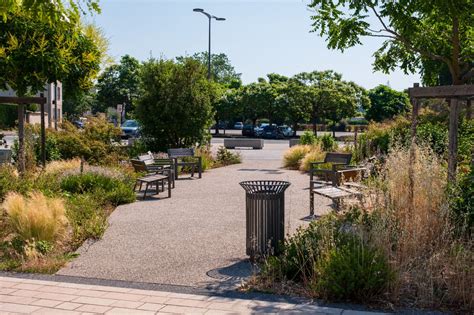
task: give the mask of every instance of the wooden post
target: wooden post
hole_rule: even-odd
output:
[[[409,204],[412,211],[414,207],[414,189],[415,185],[414,170],[414,166],[416,159],[416,134],[418,117],[419,107],[419,101],[415,98],[411,99],[413,109],[412,110],[412,114],[411,137],[411,142],[409,156],[408,174],[409,178]],[[418,84],[415,84],[414,87],[418,87]]]
[[[466,116],[468,120],[469,120],[473,118],[472,107],[472,99],[468,99],[466,105]]]
[[[45,121],[45,115],[44,110],[45,112],[45,106],[44,102],[40,102],[40,107],[41,123],[40,121],[41,127],[41,159],[43,167],[44,169],[46,166],[46,140]],[[44,96],[41,92],[40,96],[43,98]]]
[[[358,131],[358,126],[356,126],[358,125],[354,126],[354,147],[355,151],[357,151],[357,147]]]
[[[458,122],[459,112],[459,102],[457,98],[451,98],[450,101],[449,126],[448,161],[448,182],[453,183],[456,178],[457,157],[458,139],[458,128],[459,120]]]
[[[18,154],[17,159],[18,167],[18,171],[22,174],[24,173],[26,168],[25,157],[25,150],[24,127],[25,129],[24,122],[24,104],[20,103],[22,104],[18,104]]]

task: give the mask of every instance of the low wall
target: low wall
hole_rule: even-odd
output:
[[[229,149],[233,149],[237,147],[250,147],[254,149],[262,149],[264,145],[264,140],[262,139],[242,139],[238,138],[232,139],[226,139],[228,138],[224,139],[224,147]]]
[[[300,139],[298,138],[296,139],[289,139],[289,147],[291,147],[299,144],[300,143]]]

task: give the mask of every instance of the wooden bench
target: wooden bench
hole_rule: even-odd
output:
[[[159,190],[158,186],[161,182],[161,187],[163,192],[164,190],[164,182],[167,181],[168,193],[168,198],[171,198],[171,177],[169,174],[168,176],[164,175],[149,175],[151,176],[147,176],[139,178],[138,178],[134,187],[134,191],[136,191],[137,186],[140,185],[139,187],[139,191],[143,190],[142,189],[142,185],[145,183],[146,185],[143,197],[144,200],[148,191],[149,186],[153,186],[153,184],[156,188],[156,194],[159,194]]]
[[[168,154],[169,158],[174,160],[174,168],[175,178],[178,179],[178,165],[183,167],[187,166],[191,166],[191,177],[194,177],[195,168],[198,167],[198,172],[199,178],[202,178],[202,156],[195,156],[194,148],[174,148],[168,150]],[[183,159],[188,157],[193,158],[193,161],[187,161]]]
[[[224,140],[224,147],[228,149],[234,149],[237,147],[249,147],[253,149],[263,149],[264,145],[264,140],[262,139],[253,139],[237,138],[233,139],[227,138],[225,139]]]
[[[364,188],[364,186],[359,184],[357,185],[350,185],[350,183],[338,186],[333,186],[332,184],[325,181],[314,181],[310,181],[310,216],[314,216],[314,194],[319,195],[328,198],[332,200],[337,211],[339,209],[343,199],[345,198],[354,197],[358,198],[360,202],[364,194],[363,193],[353,188]]]
[[[174,168],[165,168],[158,164],[149,164],[145,161],[135,159],[131,159],[130,161],[135,171],[138,172],[146,173],[148,175],[155,175],[159,174],[161,175],[170,176],[171,180],[171,183],[173,188],[175,187]]]
[[[147,173],[156,173],[163,174],[163,171],[170,172],[172,173],[172,179],[173,189],[175,186],[175,173],[174,175],[175,170],[174,163],[175,163],[174,159],[168,158],[156,158],[150,151],[145,154],[139,155],[137,160],[144,161],[146,168]]]
[[[337,181],[338,179],[336,175],[336,171],[342,168],[347,168],[351,161],[352,155],[351,153],[347,153],[327,152],[324,161],[312,162],[310,164],[310,181],[314,180],[314,175],[321,177],[323,177],[325,181],[331,181],[334,185],[338,184]],[[321,169],[317,166],[327,163],[331,163],[331,170]]]

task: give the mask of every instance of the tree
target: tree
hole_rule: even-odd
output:
[[[56,1],[47,0],[21,1],[15,0],[2,1],[0,8],[0,14],[5,22],[19,12],[22,12],[27,14],[36,20],[53,24],[61,23],[66,20],[73,21],[79,20],[80,14],[84,14],[87,10],[91,13],[100,13],[99,0],[54,0]]]
[[[259,81],[261,82],[248,84],[241,89],[241,100],[243,115],[246,118],[252,120],[253,125],[255,125],[258,118],[266,118],[270,120],[270,122],[281,122],[281,103],[277,101],[277,92],[273,86],[264,80]]]
[[[81,87],[75,83],[75,80],[69,76],[69,77],[62,81],[63,87],[63,111],[68,116],[77,116],[91,109],[95,105],[96,97],[95,89],[91,89],[90,86]],[[111,59],[108,54],[109,42],[101,29],[93,25],[86,25],[82,27],[84,34],[93,41],[100,54],[96,57],[100,58],[100,69],[111,63]]]
[[[308,6],[316,12],[312,17],[314,30],[322,36],[327,36],[328,48],[343,50],[361,43],[360,38],[366,36],[377,37],[385,39],[382,45],[374,54],[375,60],[373,69],[388,73],[392,71],[398,66],[407,73],[412,73],[419,69],[425,78],[433,78],[433,72],[438,72],[439,67],[427,66],[427,61],[431,60],[444,65],[448,68],[453,84],[463,84],[471,81],[474,76],[474,14],[474,2],[470,0],[451,0],[429,1],[422,0],[400,1],[382,0],[378,1],[366,0],[313,0]],[[369,24],[369,19],[372,15],[378,22],[378,26]]]
[[[236,72],[229,59],[227,55],[223,53],[217,54],[211,54],[211,79],[216,82],[227,85],[229,85],[236,81],[241,82],[240,78],[241,74]],[[191,58],[198,61],[203,65],[207,66],[208,62],[208,52],[199,52],[189,57],[185,56],[178,57],[176,58],[178,62],[183,62],[186,58]]]
[[[370,106],[367,110],[365,116],[367,120],[372,120],[378,122],[388,119],[390,119],[399,114],[407,112],[410,108],[409,98],[406,93],[397,91],[390,88],[384,85],[380,85],[369,91],[368,96],[370,99]]]
[[[107,67],[99,77],[97,85],[97,101],[94,107],[94,111],[106,112],[107,108],[111,107],[115,108],[119,104],[123,104],[125,103],[129,111],[133,111],[135,106],[134,102],[139,95],[139,80],[140,62],[136,59],[128,55],[126,55],[121,58],[120,63]]]
[[[310,118],[313,125],[313,133],[317,136],[317,122],[322,119],[326,111],[326,108],[329,103],[328,97],[332,94],[322,92],[331,89],[332,82],[341,80],[343,76],[331,70],[327,71],[321,71],[305,72],[295,75],[294,79],[308,87],[307,92],[308,96],[311,101],[311,105]]]
[[[43,90],[46,83],[68,80],[75,85],[85,88],[90,87],[99,70],[100,60],[100,52],[92,39],[84,33],[77,19],[69,20],[64,18],[56,23],[47,22],[40,18],[36,18],[36,14],[30,16],[29,11],[13,10],[4,13],[4,18],[0,20],[0,27],[2,31],[0,35],[0,89],[13,88],[18,96],[23,96],[36,93]],[[23,121],[19,120],[19,170],[24,171],[24,158]],[[19,117],[23,116],[23,105],[18,106]]]
[[[288,79],[278,86],[278,95],[279,93],[278,101],[283,103],[282,107],[284,108],[284,119],[289,122],[293,129],[294,136],[296,136],[296,132],[298,127],[298,123],[304,121],[308,121],[310,118],[312,102],[310,92],[310,88],[295,79]]]
[[[136,115],[142,126],[142,133],[149,148],[156,152],[175,147],[188,147],[208,142],[208,129],[212,121],[213,113],[211,105],[214,90],[211,84],[207,79],[206,68],[197,61],[189,59],[178,63],[171,60],[159,60],[151,59],[144,63],[140,72],[141,84],[140,83],[141,93],[137,100]]]

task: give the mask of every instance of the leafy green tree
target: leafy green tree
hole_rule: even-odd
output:
[[[135,102],[139,93],[139,83],[140,79],[139,74],[141,65],[138,60],[128,55],[126,55],[121,58],[120,63],[107,67],[98,79],[97,86],[97,101],[94,107],[94,111],[106,112],[108,107],[115,107],[119,104],[126,103],[128,110],[133,110],[135,106]]]
[[[78,116],[87,111],[92,109],[95,104],[96,98],[96,94],[95,89],[92,89],[88,86],[83,87],[76,84],[74,78],[69,77],[62,81],[63,89],[63,110],[66,116],[72,117],[74,116]],[[100,59],[101,69],[112,61],[108,54],[109,42],[101,29],[93,25],[84,25],[82,28],[83,33],[92,40],[100,53],[99,57]]]
[[[220,53],[218,54],[211,54],[211,79],[216,82],[227,85],[229,85],[236,81],[241,82],[240,78],[241,74],[236,72],[234,67],[231,63],[228,57],[225,53]],[[183,62],[186,58],[191,58],[196,60],[207,67],[208,61],[208,52],[199,52],[189,57],[185,56],[186,57],[181,56],[176,58],[178,62]]]
[[[408,111],[410,107],[409,99],[406,93],[394,90],[387,86],[383,85],[380,85],[369,91],[368,96],[370,99],[370,107],[366,110],[365,116],[367,120],[372,120],[378,122],[388,119],[390,119],[397,115],[404,113]]]
[[[200,63],[192,59],[188,59],[182,62],[175,62],[171,60],[159,60],[151,59],[144,63],[140,71],[141,91],[140,96],[137,100],[137,105],[135,113],[142,126],[142,133],[149,148],[157,152],[176,147],[188,147],[208,142],[208,129],[212,123],[213,113],[211,104],[215,91],[211,83],[207,79],[206,68]]]
[[[294,135],[295,137],[298,126],[298,123],[308,121],[311,116],[311,110],[312,102],[310,88],[295,79],[289,79],[277,87],[278,95],[279,95],[278,99],[283,105],[284,119],[292,126]]]
[[[84,33],[78,19],[68,19],[66,15],[55,23],[37,17],[37,13],[32,14],[27,10],[22,11],[22,4],[27,2],[14,1],[18,4],[13,10],[8,6],[1,11],[5,18],[0,19],[0,27],[2,31],[0,35],[0,89],[6,89],[10,87],[17,92],[18,97],[36,93],[43,90],[45,84],[60,81],[67,81],[82,88],[90,87],[100,68],[101,53],[93,40]],[[19,146],[19,171],[25,170],[25,158],[23,132],[20,132]],[[24,108],[19,105],[19,113]],[[20,131],[24,123],[20,122]]]
[[[377,37],[385,39],[382,45],[374,54],[374,69],[388,73],[399,67],[407,73],[412,73],[419,69],[425,78],[432,78],[439,73],[439,67],[427,63],[428,59],[448,67],[452,84],[462,84],[472,81],[474,74],[474,65],[473,61],[474,51],[474,2],[470,0],[450,0],[428,1],[423,0],[401,1],[382,0],[378,1],[366,0],[313,0],[308,6],[314,10],[313,21],[313,30],[322,36],[326,36],[329,48],[343,50],[361,43],[361,36]],[[375,18],[377,26],[369,22],[369,18]]]
[[[81,14],[85,14],[87,9],[91,13],[100,13],[99,0],[57,0],[53,1],[47,0],[28,0],[24,1],[12,0],[2,0],[0,7],[0,14],[5,22],[19,12],[22,12],[27,14],[36,20],[56,24],[64,22],[66,20],[72,21],[73,20],[78,21]]]
[[[262,79],[260,82],[248,84],[241,89],[241,97],[243,116],[252,121],[253,125],[255,125],[258,118],[265,118],[269,119],[271,123],[276,122],[281,122],[282,112],[281,102],[278,102],[277,96],[278,98],[277,92],[274,86]]]

